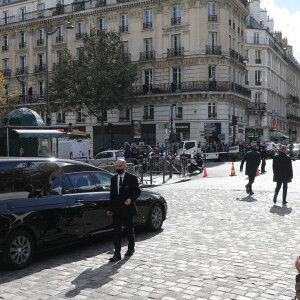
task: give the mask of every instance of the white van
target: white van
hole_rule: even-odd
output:
[[[58,158],[73,159],[83,159],[85,160],[90,159],[90,145],[88,140],[59,140],[58,143]],[[53,144],[52,151],[52,155],[56,157],[56,140]]]

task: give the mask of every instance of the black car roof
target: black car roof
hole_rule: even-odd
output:
[[[0,159],[0,164],[3,162],[20,162],[24,161],[37,162],[62,162],[71,164],[76,165],[80,165],[92,167],[101,171],[104,172],[111,174],[111,173],[103,169],[93,165],[85,162],[67,159],[53,158],[46,158],[26,157],[15,157],[9,158],[5,157],[1,158]]]

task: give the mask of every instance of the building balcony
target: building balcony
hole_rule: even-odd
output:
[[[53,11],[53,16],[58,15],[64,14],[64,5],[62,4],[57,4],[54,10]]]
[[[22,95],[18,97],[18,103],[23,105],[26,104],[31,104],[37,103],[42,104],[46,104],[45,98],[43,94],[34,94],[30,95]]]
[[[42,64],[40,65],[35,65],[35,70],[34,68],[35,73],[42,72],[46,72],[47,69],[46,64]]]
[[[119,27],[119,31],[120,33],[124,32],[128,32],[128,25],[122,25],[120,26]]]
[[[2,51],[6,51],[10,49],[9,48],[8,45],[3,45],[2,47]]]
[[[299,104],[299,97],[295,96],[294,96],[291,94],[289,94],[287,98],[290,100],[289,103],[290,104]]]
[[[245,85],[249,85],[249,81],[247,79],[245,82]]]
[[[261,59],[255,59],[255,63],[257,64],[261,64],[262,60],[261,62]]]
[[[217,22],[218,20],[218,16],[216,15],[208,15],[208,22]]]
[[[214,46],[206,45],[206,54],[209,55],[221,55],[221,46]]]
[[[153,51],[149,51],[141,52],[139,54],[139,59],[140,61],[151,60],[155,59],[155,50],[151,50]]]
[[[76,118],[76,123],[85,123],[86,121],[86,119],[84,118]]]
[[[238,51],[237,53],[234,49],[230,49],[230,57],[234,59],[237,59],[238,61],[239,56]]]
[[[179,113],[180,114],[176,114],[175,117],[176,120],[182,120],[183,118],[182,112],[181,114]]]
[[[82,32],[78,32],[80,33],[76,33],[76,40],[82,39],[84,33]]]
[[[28,67],[27,66],[25,67],[18,67],[16,70],[16,75],[21,75],[29,73],[28,72]]]
[[[63,36],[57,36],[56,39],[56,43],[63,42],[64,39]]]
[[[143,29],[151,29],[152,27],[152,22],[144,22],[143,25]]]
[[[255,111],[259,110],[262,111],[266,111],[267,105],[266,103],[262,103],[250,102],[252,103],[248,103],[247,106],[247,110],[251,110]]]
[[[138,86],[133,86],[133,93],[137,95],[165,94],[168,93],[177,93],[198,92],[227,92],[234,93],[234,83],[226,81],[214,81],[213,85],[209,85],[209,81],[191,81],[189,82],[172,83],[150,84],[146,84]],[[248,89],[240,85],[235,84],[235,93],[248,98],[251,99],[251,90]]]
[[[73,10],[74,12],[84,10],[85,8],[85,2],[73,2]]]
[[[171,25],[180,25],[181,23],[181,17],[177,17],[175,18],[171,18]]]
[[[66,122],[66,120],[64,119],[60,119],[56,120],[56,123],[59,124],[65,124]]]
[[[154,116],[152,115],[144,115],[143,118],[143,120],[153,121],[154,120]]]
[[[10,76],[11,74],[11,69],[5,69],[7,68],[3,69],[2,69],[1,73],[2,72],[4,76]]]
[[[38,39],[37,42],[37,46],[45,45],[44,44],[44,39]]]
[[[178,57],[184,56],[184,47],[178,47],[176,48],[168,48],[167,51],[167,58]]]
[[[95,4],[96,9],[97,7],[101,7],[106,5],[106,0],[97,0]]]
[[[262,84],[262,82],[261,81],[257,81],[256,79],[255,84],[257,86],[261,86]]]
[[[26,42],[20,42],[19,45],[19,49],[27,47],[26,46]]]
[[[292,114],[287,114],[286,118],[287,118],[288,121],[292,121],[298,123],[300,123],[300,117]]]
[[[208,114],[208,119],[217,119],[217,114]]]

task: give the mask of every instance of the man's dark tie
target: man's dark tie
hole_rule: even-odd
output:
[[[123,184],[123,182],[122,177],[120,175],[119,182],[119,195]]]

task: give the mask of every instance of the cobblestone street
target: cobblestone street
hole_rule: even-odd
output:
[[[246,176],[239,172],[239,163],[235,163],[236,177],[230,177],[231,163],[215,163],[207,164],[207,179],[201,175],[193,176],[191,181],[154,187],[149,189],[159,192],[166,198],[169,207],[168,218],[165,222],[161,231],[157,233],[138,231],[137,235],[136,252],[130,259],[123,259],[116,264],[107,263],[112,254],[113,244],[110,236],[93,241],[39,255],[28,268],[13,272],[0,270],[0,299],[114,299],[151,299],[248,300],[289,300],[293,298],[296,271],[294,265],[295,259],[300,253],[299,243],[300,239],[299,225],[300,215],[299,187],[300,173],[300,161],[293,162],[294,180],[289,186],[286,208],[281,205],[282,197],[281,192],[276,206],[272,202],[275,185],[272,180],[271,160],[267,160],[267,173],[256,178],[253,188],[255,194],[251,197],[245,193]],[[126,250],[127,241],[124,239],[123,255]]]

